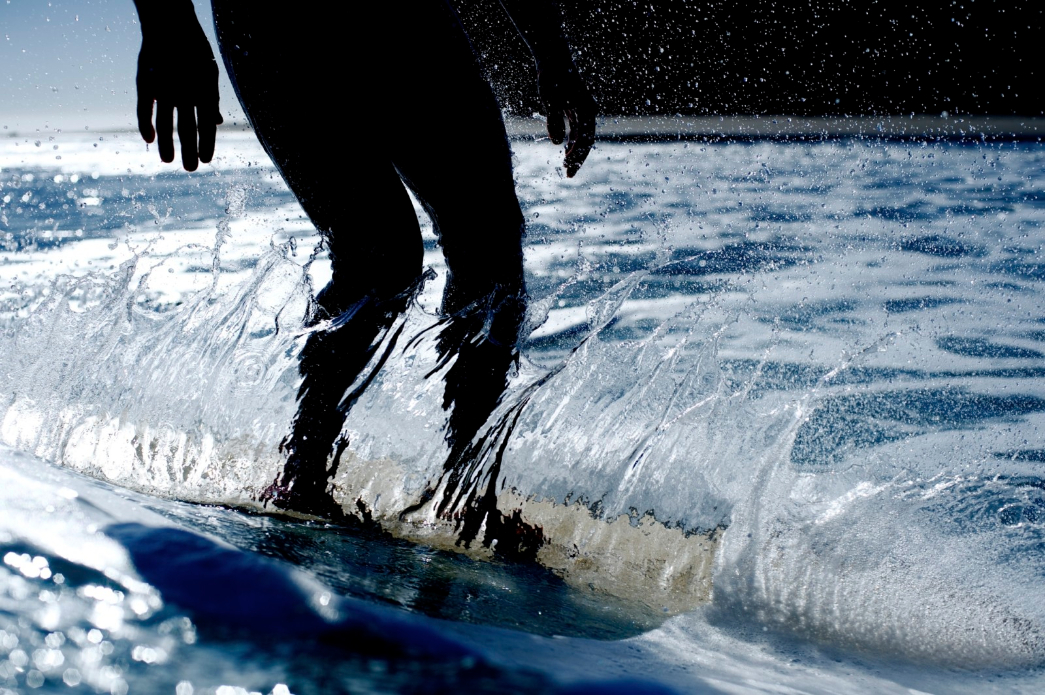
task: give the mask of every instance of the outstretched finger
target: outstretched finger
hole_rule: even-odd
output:
[[[163,162],[169,163],[174,160],[175,154],[173,140],[174,103],[157,100],[156,109],[156,128],[160,157]]]
[[[199,134],[199,150],[198,155],[201,162],[206,163],[210,162],[213,158],[215,147],[217,123],[211,118],[198,114],[199,118],[198,128]]]
[[[596,124],[594,111],[583,108],[567,110],[567,114],[570,124],[570,131],[564,163],[567,172],[567,176],[572,178],[577,172],[587,157],[595,142],[595,136]]]
[[[212,160],[215,148],[216,134],[217,125],[222,123],[223,119],[218,109],[217,101],[213,103],[202,105],[197,108],[199,139],[199,160],[205,164]]]
[[[178,133],[181,149],[183,166],[186,171],[195,171],[198,167],[197,124],[194,105],[178,105]]]
[[[143,65],[143,56],[140,54],[136,82],[136,92],[137,96],[136,111],[139,131],[146,143],[154,142],[155,133],[152,122],[152,116],[155,91],[151,84],[151,74],[148,68]]]
[[[139,87],[137,106],[137,116],[139,131],[146,143],[152,143],[155,138],[155,132],[152,122],[153,105],[154,101],[150,95],[146,95],[143,90]]]

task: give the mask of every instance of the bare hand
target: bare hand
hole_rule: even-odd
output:
[[[166,25],[164,34],[143,33],[143,42],[138,61],[137,86],[137,116],[139,131],[146,142],[151,143],[157,135],[161,161],[172,162],[175,156],[173,137],[175,108],[178,113],[178,132],[184,168],[188,171],[196,171],[199,161],[210,162],[214,153],[217,126],[223,122],[218,106],[218,69],[209,43],[194,16],[194,25]],[[155,130],[152,122],[154,101],[156,105]]]
[[[538,74],[538,86],[547,117],[547,129],[552,143],[561,144],[566,138],[566,121],[569,125],[569,138],[567,142],[564,163],[568,177],[573,177],[587,157],[595,141],[597,106],[572,64],[564,67],[542,67]]]

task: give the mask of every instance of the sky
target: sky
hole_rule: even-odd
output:
[[[135,83],[136,61],[141,39],[133,0],[0,0],[0,30],[3,40],[0,50],[0,134],[55,130],[84,130],[135,129]],[[221,69],[221,106],[227,122],[243,122],[243,117],[230,83]],[[212,43],[216,47],[210,3],[196,1],[197,14]]]

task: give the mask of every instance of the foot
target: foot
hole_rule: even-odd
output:
[[[287,480],[286,475],[280,475],[259,495],[259,499],[266,507],[270,504],[281,511],[293,512],[335,521],[343,521],[347,515],[335,499],[326,485],[309,485],[293,479]]]

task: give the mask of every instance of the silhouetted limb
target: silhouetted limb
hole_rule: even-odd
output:
[[[525,299],[520,289],[499,289],[448,318],[437,339],[437,349],[441,359],[437,371],[446,365],[443,409],[449,411],[445,438],[451,450],[451,458],[471,441],[496,407],[506,387],[508,374],[512,366],[518,362],[518,332],[525,314]]]
[[[199,162],[211,162],[215,147],[216,127],[224,121],[219,111],[218,70],[210,45],[196,17],[191,0],[135,0],[142,30],[143,41],[138,59],[137,86],[137,119],[140,134],[148,144],[157,138],[161,160],[168,163],[174,160],[174,110],[178,112],[178,133],[181,146],[183,167],[188,171],[195,171]],[[155,129],[153,125],[154,103],[156,108]]]
[[[570,50],[562,30],[562,20],[556,0],[500,0],[534,57],[537,71],[539,93],[547,120],[547,129],[551,141],[556,144],[567,143],[564,164],[568,177],[574,177],[595,143],[597,104],[589,93],[573,62]],[[565,123],[569,125],[568,139]]]
[[[244,109],[260,141],[329,246],[333,280],[317,297],[313,323],[324,327],[311,335],[301,355],[302,382],[291,432],[280,447],[287,460],[282,472],[260,497],[277,507],[326,516],[341,514],[329,488],[346,415],[398,339],[396,323],[421,272],[423,248],[417,217],[404,185],[412,191],[431,219],[449,269],[441,310],[446,317],[437,346],[445,367],[444,407],[449,411],[446,434],[451,460],[458,462],[499,402],[514,362],[526,298],[522,260],[523,215],[515,191],[510,151],[499,106],[453,9],[444,1],[411,4],[407,9],[391,3],[366,3],[353,8],[354,23],[322,22],[309,12],[264,13],[242,0],[214,0],[214,15],[222,55]],[[541,3],[550,28],[540,29],[541,11],[528,13],[521,22],[541,67],[542,94],[556,112],[559,133],[564,117],[571,125],[567,172],[571,176],[587,153],[594,130],[594,106],[569,58],[555,5]],[[331,94],[347,92],[356,99],[348,112],[331,111]],[[366,33],[379,28],[383,41],[375,45]]]
[[[303,377],[298,396],[298,411],[292,424],[292,431],[280,444],[279,450],[286,458],[283,470],[261,496],[260,500],[277,508],[336,518],[344,513],[332,496],[329,481],[336,474],[341,455],[349,443],[340,432],[354,403],[376,376],[396,346],[403,326],[395,327],[395,321],[415,297],[427,275],[423,277],[395,297],[382,301],[365,297],[329,323],[328,327],[311,334],[301,354],[299,369]],[[370,371],[363,374],[369,364]]]

